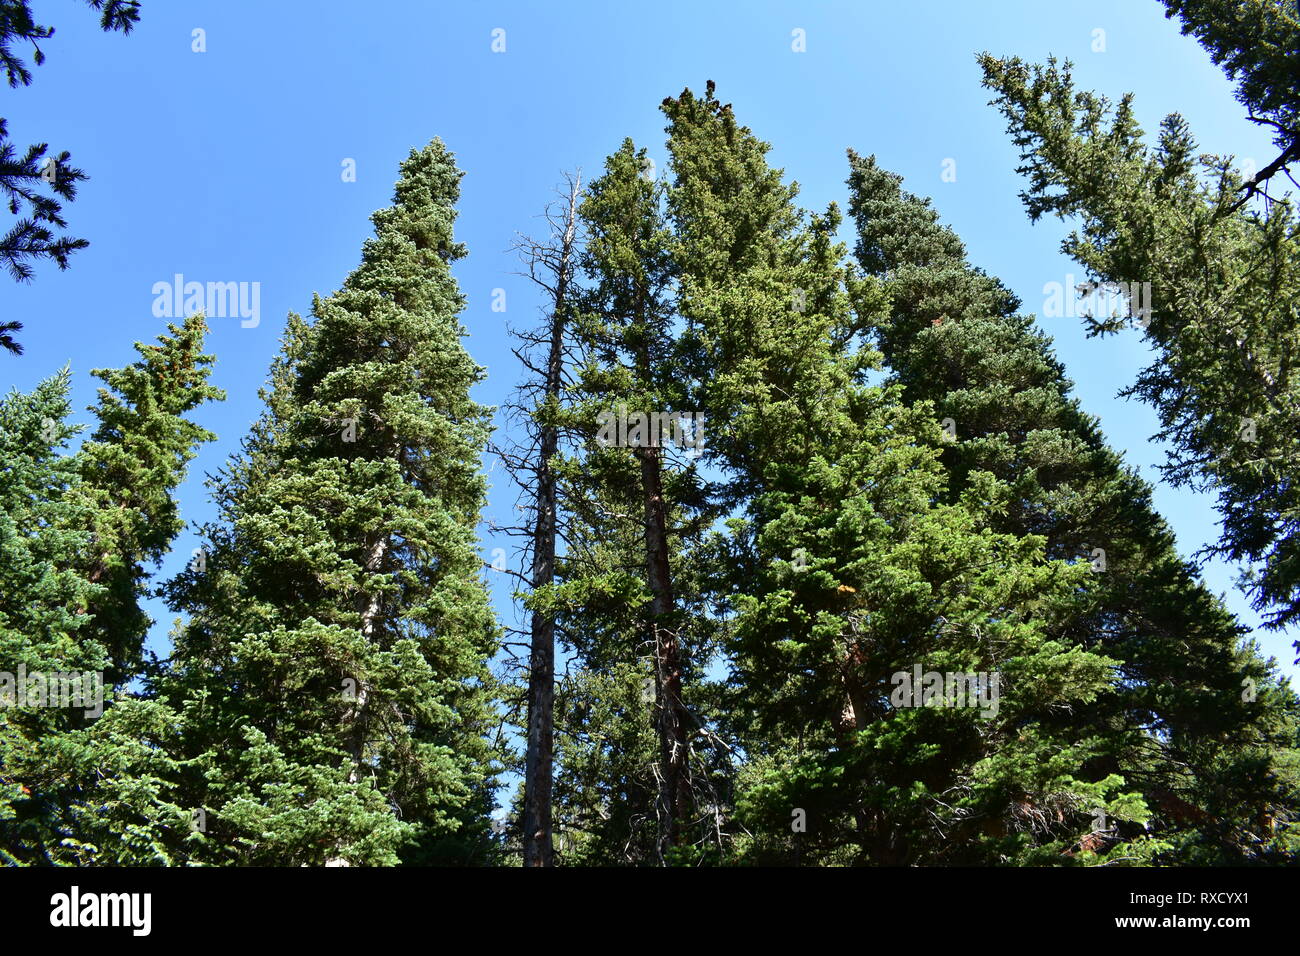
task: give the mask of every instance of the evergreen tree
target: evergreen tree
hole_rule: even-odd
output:
[[[1035,329],[1032,318],[1016,313],[1020,303],[1002,284],[967,262],[963,245],[926,202],[901,190],[899,178],[850,151],[852,209],[858,228],[857,258],[865,271],[882,282],[890,310],[874,331],[886,362],[910,404],[932,406],[951,436],[943,457],[952,477],[949,496],[962,495],[991,473],[1010,492],[992,527],[1001,533],[1042,536],[1050,559],[1085,562],[1096,572],[1082,579],[1048,634],[1061,645],[1096,651],[1121,663],[1118,688],[1072,716],[1073,725],[1096,735],[1100,745],[1091,767],[1122,776],[1140,789],[1149,807],[1161,808],[1151,828],[1162,839],[1196,844],[1189,853],[1232,860],[1277,848],[1259,821],[1294,812],[1296,791],[1269,778],[1276,760],[1288,761],[1294,744],[1294,697],[1253,649],[1237,647],[1244,631],[1175,551],[1172,533],[1152,508],[1150,487],[1107,446],[1095,420],[1081,410],[1047,337]]]
[[[184,757],[194,769],[186,785],[208,820],[207,845],[219,860],[278,864],[469,863],[488,859],[487,817],[499,755],[490,738],[496,719],[487,665],[497,634],[482,577],[475,530],[486,489],[479,458],[487,440],[490,411],[470,400],[469,390],[483,375],[461,345],[463,301],[449,267],[465,253],[452,234],[460,175],[446,146],[436,140],[404,161],[392,206],[373,214],[376,236],[365,243],[361,264],[332,297],[315,300],[311,326],[291,317],[263,416],[237,461],[213,482],[223,521],[208,529],[209,550],[172,585],[171,596],[190,618],[177,633],[173,667],[159,679],[162,697],[192,719]]]
[[[51,228],[67,229],[67,224],[62,215],[62,202],[72,202],[76,195],[76,184],[86,178],[83,171],[69,164],[70,154],[66,149],[56,156],[47,157],[48,143],[29,145],[20,156],[9,139],[6,120],[0,117],[0,189],[11,215],[25,214],[0,239],[0,261],[16,281],[27,281],[33,276],[32,260],[53,259],[62,270],[68,267],[70,254],[89,245],[88,240],[55,235]],[[30,0],[0,0],[0,68],[5,72],[10,87],[29,86],[33,77],[21,55],[12,48],[15,43],[32,43],[36,66],[44,62],[46,56],[37,42],[52,37],[55,29],[35,22]],[[139,0],[85,0],[100,16],[100,26],[103,31],[129,34],[139,19]],[[22,347],[13,336],[23,327],[19,321],[0,321],[0,347],[14,354],[22,354]],[[54,195],[43,195],[45,187]]]
[[[588,271],[596,278],[583,307],[594,320],[580,325],[593,349],[583,386],[587,395],[626,402],[629,434],[624,438],[637,467],[632,482],[644,521],[644,583],[649,592],[646,623],[648,644],[653,648],[660,766],[659,814],[662,828],[659,844],[661,857],[679,843],[681,826],[692,811],[689,759],[689,719],[682,700],[684,619],[677,613],[670,561],[669,512],[676,500],[665,496],[665,452],[651,415],[681,411],[681,391],[674,378],[673,341],[669,328],[672,314],[667,288],[671,275],[660,205],[661,185],[646,175],[648,157],[628,140],[607,164],[607,175],[593,183],[581,210],[590,235],[586,252]],[[609,417],[621,418],[622,409],[611,400],[601,411]],[[627,456],[615,452],[616,468]],[[633,430],[639,423],[644,433],[638,437]]]
[[[1007,503],[1009,489],[988,474],[955,503],[944,504],[938,433],[924,409],[905,409],[896,394],[862,384],[877,359],[854,345],[858,326],[882,304],[877,287],[845,271],[836,208],[809,219],[792,204],[797,190],[765,163],[768,146],[737,122],[708,86],[704,99],[687,92],[665,102],[675,178],[670,196],[684,316],[700,402],[723,427],[712,430],[709,457],[727,476],[732,532],[718,547],[727,557],[733,678],[732,715],[747,757],[737,797],[743,859],[790,862],[985,862],[1061,852],[1086,831],[1092,809],[1140,820],[1144,811],[1119,776],[1084,770],[1097,742],[1074,732],[1060,714],[1110,691],[1110,660],[1048,640],[1049,625],[1086,570],[1042,555],[1042,539],[995,532],[991,520]],[[986,696],[995,695],[993,675],[1004,682],[997,707],[938,709],[934,695],[890,699],[917,666],[949,676],[979,673]],[[1062,810],[1048,826],[1019,819],[1017,808],[1039,802]]]
[[[1252,194],[1263,193],[1269,180],[1300,159],[1300,95],[1294,78],[1300,73],[1300,10],[1283,0],[1253,2],[1249,0],[1163,0],[1167,18],[1179,18],[1183,35],[1192,34],[1210,53],[1214,63],[1222,66],[1229,79],[1238,82],[1237,100],[1247,108],[1249,121],[1271,128],[1280,154],[1244,181],[1242,202]]]
[[[79,632],[88,619],[85,611],[104,589],[76,572],[77,555],[89,544],[88,515],[81,502],[67,492],[78,480],[75,460],[60,452],[79,429],[68,423],[70,372],[67,367],[26,395],[14,391],[0,400],[0,590],[0,698],[0,853],[7,864],[44,862],[55,852],[60,839],[57,776],[44,760],[44,744],[83,721],[85,712],[41,705],[41,697],[26,707],[27,675],[50,675],[63,672],[102,672],[108,664],[108,650],[94,641],[81,641]]]
[[[152,622],[138,605],[145,590],[145,564],[158,565],[183,525],[174,495],[199,444],[217,437],[184,416],[208,400],[224,400],[224,392],[206,383],[213,358],[201,352],[207,324],[197,314],[159,338],[159,345],[136,345],[141,358],[136,364],[117,370],[97,370],[91,373],[105,382],[93,411],[100,425],[78,451],[79,489],[94,517],[91,543],[81,567],[87,581],[105,586],[107,592],[88,609],[93,621],[87,630],[109,650],[114,665],[109,679],[115,684],[140,671],[144,638]]]
[[[711,790],[715,748],[696,749],[706,717],[692,710],[692,686],[708,656],[709,632],[698,623],[699,597],[694,587],[681,581],[682,562],[707,525],[708,496],[695,468],[698,432],[687,400],[673,324],[672,267],[664,218],[662,184],[651,178],[647,153],[628,140],[606,161],[605,174],[590,184],[578,212],[586,242],[581,260],[572,331],[578,356],[569,404],[559,422],[573,437],[575,452],[557,461],[557,474],[571,525],[566,534],[567,555],[559,562],[561,583],[552,596],[535,595],[536,600],[554,603],[563,630],[591,676],[573,687],[621,686],[621,697],[644,692],[630,664],[644,660],[654,697],[652,712],[658,747],[655,805],[626,818],[654,824],[653,854],[630,853],[634,861],[674,862],[705,838],[698,828],[701,791]],[[625,844],[643,846],[639,836],[625,835]]]
[[[149,746],[142,730],[153,725],[164,738],[170,715],[130,694],[124,685],[141,672],[148,619],[138,604],[149,592],[144,562],[158,563],[181,527],[174,495],[198,444],[214,437],[184,416],[221,392],[206,383],[212,358],[202,353],[205,322],[197,315],[149,345],[136,344],[141,359],[126,368],[95,372],[107,385],[92,410],[101,424],[75,454],[58,456],[55,451],[80,428],[66,424],[67,371],[41,385],[31,397],[11,396],[4,421],[6,494],[5,569],[13,576],[4,592],[10,598],[0,669],[48,675],[94,673],[106,707],[56,708],[52,696],[47,707],[4,711],[12,733],[3,734],[7,788],[18,787],[24,799],[6,808],[4,829],[14,828],[9,844],[12,862],[153,863],[173,860],[163,846],[177,843],[189,829],[189,814],[166,803],[165,751]]]
[[[1172,484],[1216,492],[1223,523],[1222,540],[1208,549],[1259,570],[1246,578],[1254,605],[1278,628],[1300,618],[1300,381],[1293,372],[1300,349],[1300,235],[1292,202],[1269,200],[1263,211],[1243,204],[1252,188],[1227,157],[1199,157],[1187,123],[1175,113],[1163,120],[1158,145],[1149,148],[1133,115],[1131,95],[1113,105],[1103,97],[1074,88],[1069,64],[1038,66],[983,56],[984,83],[993,90],[1023,159],[1030,186],[1021,196],[1033,221],[1047,212],[1082,222],[1061,247],[1096,280],[1124,290],[1130,303],[1110,316],[1085,317],[1090,334],[1114,334],[1137,319],[1157,358],[1123,394],[1140,398],[1155,408],[1171,452],[1163,473]],[[1256,83],[1268,84],[1271,71],[1254,72],[1246,88],[1251,102],[1260,97]],[[1276,9],[1294,35],[1296,14]]]

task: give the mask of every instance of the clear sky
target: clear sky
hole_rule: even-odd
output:
[[[1041,317],[1047,284],[1079,281],[1082,273],[1057,247],[1067,227],[1052,221],[1031,227],[1020,204],[1015,150],[979,82],[976,53],[1072,57],[1080,86],[1115,96],[1134,91],[1138,118],[1149,132],[1168,111],[1185,114],[1205,151],[1237,154],[1261,166],[1274,157],[1266,134],[1245,120],[1228,81],[1193,39],[1182,37],[1157,0],[836,2],[484,2],[144,0],[141,23],[130,36],[101,34],[85,5],[35,0],[37,20],[57,27],[32,86],[2,93],[13,142],[48,141],[91,175],[67,213],[72,234],[91,240],[65,273],[44,264],[27,287],[0,278],[0,317],[24,321],[25,357],[0,356],[0,387],[26,389],[68,362],[74,371],[74,406],[81,409],[95,397],[89,369],[130,362],[132,341],[154,339],[167,320],[153,317],[154,285],[181,273],[187,280],[260,283],[260,324],[248,329],[236,318],[213,318],[214,380],[229,396],[197,417],[221,439],[203,449],[179,498],[191,522],[212,517],[202,475],[217,470],[260,410],[258,394],[288,311],[308,312],[313,291],[329,295],[357,263],[372,211],[388,204],[398,165],[410,148],[442,136],[466,172],[457,234],[471,253],[454,268],[467,300],[468,350],[490,373],[475,397],[499,405],[518,379],[504,324],[529,324],[538,303],[508,249],[516,231],[532,232],[564,169],[595,171],[627,135],[664,165],[662,98],[712,79],[741,122],[772,143],[771,161],[802,186],[801,202],[811,209],[846,200],[846,147],[874,154],[915,192],[929,196],[966,242],[973,261],[1001,278]],[[1087,341],[1076,318],[1042,318],[1087,410],[1100,418],[1109,441],[1152,480],[1164,452],[1148,440],[1157,424],[1147,407],[1114,397],[1149,360],[1137,333]],[[1211,500],[1157,484],[1155,499],[1187,555],[1218,536]],[[1235,569],[1211,563],[1206,579],[1252,627],[1258,620],[1234,587]],[[1293,676],[1294,633],[1258,633],[1263,647]],[[497,470],[488,515],[508,522],[515,494]],[[179,570],[198,540],[187,531],[163,570]],[[155,647],[161,650],[172,615],[156,604]],[[493,289],[505,289],[506,313],[492,311]],[[484,552],[512,545],[484,531]],[[343,181],[344,160],[355,160],[355,182]],[[492,52],[496,29],[504,30],[505,52]],[[946,159],[955,161],[956,181],[942,179]],[[206,52],[193,52],[195,29],[202,29]],[[791,49],[802,29],[805,52]]]

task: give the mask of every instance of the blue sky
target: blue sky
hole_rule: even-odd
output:
[[[518,379],[504,324],[527,325],[538,303],[508,249],[516,231],[532,232],[564,169],[598,172],[604,156],[630,135],[664,166],[662,98],[713,79],[741,121],[774,145],[770,159],[802,186],[801,202],[810,209],[845,201],[846,147],[874,154],[915,192],[931,196],[978,264],[1005,281],[1034,313],[1043,313],[1044,285],[1083,275],[1057,248],[1067,227],[1053,221],[1030,226],[1020,204],[1015,150],[979,82],[977,52],[1073,58],[1079,85],[1112,95],[1135,91],[1137,116],[1149,132],[1168,111],[1185,114],[1205,151],[1248,157],[1261,167],[1274,156],[1267,135],[1245,120],[1228,81],[1193,39],[1182,37],[1155,0],[1100,0],[1078,5],[1023,0],[883,2],[610,3],[238,2],[144,0],[141,25],[129,36],[100,34],[85,5],[36,1],[37,19],[57,27],[31,87],[3,92],[13,141],[48,141],[91,175],[67,213],[72,234],[91,240],[66,272],[42,265],[30,286],[0,280],[0,316],[24,320],[24,358],[0,357],[0,387],[30,389],[39,379],[71,362],[78,410],[95,397],[89,369],[131,362],[133,340],[152,340],[166,320],[153,317],[153,286],[181,272],[187,280],[261,283],[260,324],[245,329],[238,318],[213,318],[209,349],[218,356],[214,379],[229,399],[197,416],[221,438],[203,449],[180,496],[185,516],[196,523],[212,516],[202,476],[219,468],[259,411],[258,393],[288,311],[308,312],[313,292],[329,294],[356,264],[372,211],[388,204],[398,164],[410,148],[442,136],[465,171],[458,234],[471,253],[454,269],[468,300],[466,346],[490,374],[475,397],[499,405]],[[1109,441],[1152,480],[1164,452],[1148,440],[1157,424],[1147,407],[1114,397],[1149,360],[1136,332],[1105,340],[1085,340],[1078,318],[1042,318],[1087,410],[1100,417]],[[1156,501],[1187,555],[1218,536],[1211,500],[1157,484]],[[1234,586],[1234,568],[1210,563],[1205,576],[1249,625],[1258,621]],[[1294,633],[1259,633],[1262,646],[1293,676]],[[487,517],[509,521],[514,494],[497,471]],[[181,538],[163,573],[178,570],[197,542],[190,532]],[[172,617],[158,606],[155,648]],[[492,311],[493,289],[506,290],[506,313]],[[505,53],[492,52],[495,29],[505,30]],[[942,180],[945,160],[956,160],[956,181]],[[207,52],[193,52],[194,29],[202,29]],[[806,52],[792,50],[794,30],[804,31]],[[355,160],[356,182],[341,177],[348,159]],[[484,551],[511,545],[485,534]]]

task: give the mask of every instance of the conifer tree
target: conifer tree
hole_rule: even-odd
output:
[[[184,416],[208,400],[224,400],[224,392],[207,383],[213,358],[201,352],[207,328],[202,315],[194,315],[159,338],[157,345],[136,345],[141,360],[125,369],[93,371],[108,386],[99,390],[99,403],[91,409],[100,425],[78,451],[79,492],[86,497],[85,507],[95,515],[91,541],[81,572],[89,582],[106,586],[106,593],[89,607],[92,622],[82,634],[93,634],[110,652],[113,664],[110,682],[117,683],[141,670],[144,635],[152,623],[138,604],[145,591],[146,564],[158,565],[183,525],[174,495],[199,444],[217,437]]]
[[[1154,407],[1171,454],[1162,474],[1174,484],[1216,493],[1224,534],[1209,550],[1249,567],[1245,580],[1255,606],[1277,628],[1300,618],[1300,379],[1293,373],[1300,350],[1300,236],[1292,200],[1266,198],[1263,210],[1246,204],[1268,169],[1248,179],[1229,158],[1200,156],[1186,121],[1176,113],[1164,118],[1157,144],[1147,145],[1133,114],[1131,94],[1112,104],[1104,97],[1074,88],[1069,63],[1040,66],[983,56],[984,84],[994,90],[1031,182],[1022,196],[1032,221],[1048,213],[1080,222],[1061,247],[1109,290],[1122,289],[1129,302],[1109,316],[1085,316],[1090,335],[1112,334],[1137,323],[1157,358],[1125,392]],[[1250,72],[1242,96],[1294,128],[1294,107],[1276,101],[1270,86],[1277,74],[1277,64]],[[1249,4],[1284,35],[1297,35],[1296,13],[1283,5]],[[1241,62],[1216,32],[1215,56]],[[1295,146],[1289,145],[1278,160],[1289,161]]]
[[[926,202],[901,190],[899,178],[850,150],[851,211],[858,225],[857,257],[864,270],[881,281],[890,305],[874,336],[909,404],[930,406],[949,431],[944,460],[952,476],[949,497],[957,497],[991,473],[1010,491],[993,527],[1001,533],[1043,536],[1048,557],[1091,566],[1048,633],[1063,646],[1091,649],[1120,662],[1118,688],[1074,714],[1074,725],[1096,735],[1100,745],[1091,765],[1134,782],[1157,815],[1151,827],[1161,839],[1182,846],[1200,862],[1236,860],[1275,850],[1288,842],[1259,821],[1294,813],[1295,785],[1270,780],[1276,762],[1286,763],[1294,743],[1294,698],[1252,647],[1237,647],[1245,631],[1206,589],[1194,568],[1177,557],[1171,532],[1152,506],[1150,487],[1107,446],[1095,420],[1083,412],[1046,338],[1007,288],[966,261],[963,245]],[[1103,845],[1117,835],[1109,831],[1092,840]]]
[[[0,711],[0,851],[6,864],[44,862],[56,851],[60,837],[56,777],[44,762],[44,744],[84,720],[84,711],[26,704],[27,674],[48,675],[61,672],[102,672],[108,664],[107,649],[96,642],[79,640],[89,604],[104,591],[76,571],[78,554],[89,544],[88,515],[81,501],[68,493],[78,480],[75,460],[60,452],[79,429],[67,422],[71,371],[66,367],[27,395],[14,391],[0,400],[0,539],[0,670],[5,674]]]
[[[1294,78],[1300,73],[1300,10],[1282,0],[1255,3],[1250,0],[1163,0],[1167,18],[1179,18],[1183,35],[1193,34],[1230,79],[1238,83],[1237,100],[1248,109],[1247,119],[1272,130],[1279,154],[1250,176],[1244,176],[1241,202],[1255,194],[1264,194],[1269,181],[1300,159],[1300,94]]]
[[[923,411],[900,406],[897,394],[862,384],[877,359],[854,345],[859,324],[882,305],[877,288],[845,270],[836,208],[809,219],[792,204],[797,190],[766,164],[767,147],[714,98],[712,83],[702,99],[689,92],[666,101],[674,177],[670,198],[685,333],[701,403],[721,426],[712,430],[707,459],[724,469],[733,516],[722,583],[735,616],[728,626],[734,689],[732,717],[747,756],[737,796],[743,859],[789,862],[979,862],[1061,852],[1083,833],[1095,807],[1135,821],[1144,813],[1120,776],[1083,770],[1096,742],[1074,733],[1057,714],[1109,692],[1111,663],[1103,656],[1049,641],[1048,624],[1085,571],[1044,557],[1040,538],[995,533],[990,520],[1006,503],[1007,489],[990,475],[955,503],[939,504],[946,478],[938,461],[940,435]],[[917,666],[953,677],[960,673],[1005,679],[997,714],[936,707],[932,695],[917,709],[891,697],[891,680]],[[1060,807],[1060,823],[1018,827],[1017,808],[1032,798]]]
[[[188,830],[189,816],[179,807],[166,808],[167,781],[144,768],[166,765],[165,753],[145,743],[144,726],[167,727],[168,715],[132,696],[123,685],[141,673],[145,634],[151,622],[139,605],[151,590],[144,563],[158,563],[181,526],[174,495],[198,444],[214,437],[185,416],[222,392],[207,384],[212,358],[202,352],[205,323],[196,315],[149,345],[136,344],[141,359],[125,368],[95,372],[106,384],[92,410],[101,424],[74,454],[55,457],[56,448],[81,428],[65,423],[68,372],[42,384],[28,401],[13,395],[3,430],[17,467],[5,471],[9,490],[19,494],[5,510],[12,524],[4,539],[15,549],[4,565],[27,579],[7,582],[6,595],[26,602],[27,621],[4,640],[0,669],[15,673],[20,662],[29,673],[97,675],[104,707],[14,711],[11,724],[23,737],[6,736],[6,767],[24,793],[26,833],[12,842],[15,862],[152,863],[173,859],[160,846],[179,842]]]
[[[647,153],[628,140],[606,161],[605,174],[590,184],[579,211],[586,242],[582,257],[572,334],[580,355],[564,423],[582,449],[558,463],[563,495],[574,519],[555,602],[579,593],[586,607],[570,606],[564,630],[573,636],[580,660],[595,671],[585,686],[632,679],[631,662],[647,659],[654,694],[653,719],[658,742],[657,801],[648,814],[657,829],[652,859],[662,863],[676,861],[698,837],[686,833],[698,816],[697,788],[710,789],[710,756],[697,752],[695,739],[706,718],[691,711],[689,688],[708,640],[706,630],[695,627],[696,594],[678,581],[683,557],[706,525],[707,498],[694,466],[698,436],[686,394],[673,327],[672,268],[663,208],[663,185],[651,176]],[[599,625],[590,621],[596,607],[614,614]],[[642,692],[623,685],[623,696]],[[631,603],[616,610],[608,601]]]
[[[660,203],[661,185],[645,176],[647,157],[627,140],[607,165],[607,175],[594,183],[582,207],[590,238],[586,253],[597,280],[584,306],[596,313],[599,330],[588,336],[602,365],[588,378],[587,391],[620,398],[629,410],[629,424],[658,412],[680,410],[673,385],[672,340],[667,330],[672,308],[666,290],[670,275]],[[665,500],[664,452],[651,425],[640,439],[628,436],[637,468],[636,477],[644,523],[645,584],[650,594],[646,632],[654,653],[660,773],[661,856],[678,843],[683,820],[691,811],[688,722],[682,699],[682,618],[676,612],[669,555],[669,501]],[[603,411],[621,418],[612,401]]]
[[[186,757],[197,768],[188,785],[208,819],[207,843],[219,859],[279,864],[482,863],[491,852],[487,818],[499,753],[490,739],[496,720],[487,663],[498,637],[481,572],[476,528],[486,488],[480,465],[491,413],[468,396],[483,372],[464,351],[458,314],[465,305],[449,267],[466,252],[452,235],[461,174],[447,148],[437,139],[403,163],[392,206],[374,213],[375,237],[365,242],[361,264],[334,295],[314,301],[311,325],[291,317],[264,414],[239,457],[213,484],[223,521],[208,529],[208,551],[171,586],[172,601],[191,616],[176,636],[175,661],[160,683],[164,698],[193,718]]]

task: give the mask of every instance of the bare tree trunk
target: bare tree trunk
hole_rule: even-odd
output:
[[[550,866],[554,864],[552,833],[554,653],[554,619],[549,613],[533,610],[531,617],[531,645],[528,692],[528,728],[525,767],[523,826],[523,862],[526,867]],[[547,460],[555,451],[555,437],[544,437],[541,447],[542,463],[538,470],[538,497],[531,582],[535,587],[552,583],[554,574],[555,540],[555,484]]]
[[[528,726],[525,766],[523,824],[523,865],[527,867],[554,866],[552,811],[554,744],[553,712],[555,657],[555,620],[550,613],[534,609],[530,622],[531,640],[528,697]],[[580,178],[570,178],[567,205],[558,224],[561,230],[558,246],[530,247],[530,265],[535,268],[539,264],[554,275],[554,286],[543,284],[552,294],[548,349],[543,384],[542,402],[558,401],[561,392],[567,299],[575,245],[577,204],[580,193]],[[558,429],[545,423],[540,428],[536,474],[535,523],[532,536],[532,564],[529,582],[533,589],[550,585],[554,580],[557,508],[556,484],[551,462],[558,448]]]

